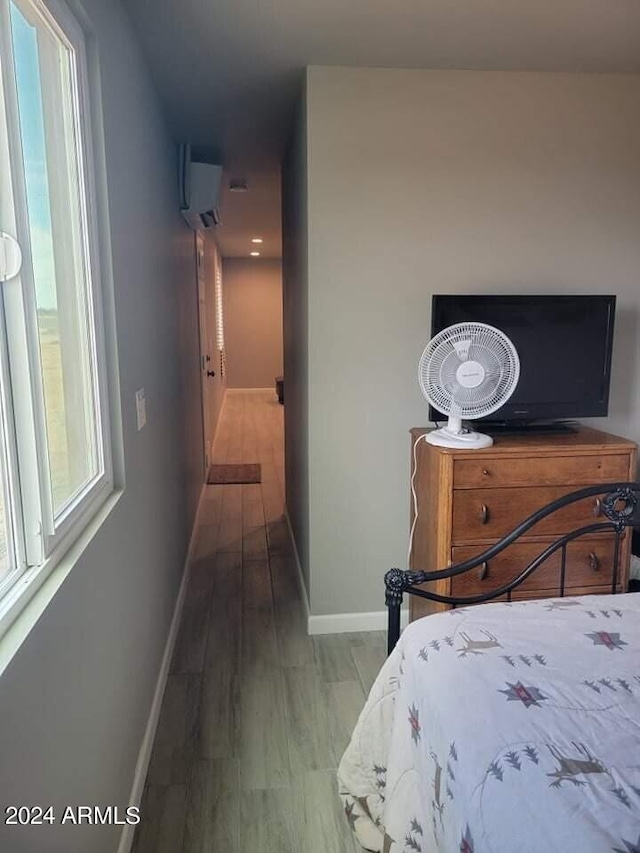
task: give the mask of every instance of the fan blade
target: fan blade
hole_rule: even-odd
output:
[[[452,342],[452,344],[461,362],[468,360],[469,356],[469,350],[473,340],[469,338],[467,339]]]
[[[459,398],[460,394],[464,389],[457,380],[455,380],[446,386],[447,390],[450,395],[452,402],[455,403]]]
[[[456,380],[457,370],[459,366],[459,363],[455,357],[450,357],[441,365],[440,370],[435,374],[443,385],[448,385]]]

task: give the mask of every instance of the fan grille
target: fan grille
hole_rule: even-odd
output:
[[[467,322],[453,325],[436,334],[426,347],[420,359],[418,371],[419,383],[423,394],[430,404],[441,413],[471,419],[487,416],[502,406],[509,398],[515,389],[519,378],[520,366],[517,352],[512,342],[501,330],[483,323]],[[473,367],[479,376],[485,375],[476,385],[460,384],[460,366],[466,362]]]

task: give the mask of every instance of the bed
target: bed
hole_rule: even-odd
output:
[[[639,520],[640,483],[620,483],[581,489],[540,510],[480,557],[443,571],[453,574],[473,570],[553,511],[588,495],[601,494],[606,519],[563,536],[507,584],[482,597],[444,600],[453,608],[413,622],[398,640],[400,608],[405,593],[443,600],[418,585],[444,575],[440,572],[388,572],[386,578],[390,654],[374,684],[339,767],[339,786],[348,821],[363,848],[384,853],[509,853],[513,851],[579,851],[583,853],[640,853],[640,594],[629,593],[564,598],[561,573],[558,598],[512,602],[511,593],[557,549],[564,568],[567,543],[580,536],[611,535],[614,554],[611,570],[612,591],[618,587],[620,541]],[[504,600],[486,604],[492,594]]]

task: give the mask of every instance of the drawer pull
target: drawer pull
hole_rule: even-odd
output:
[[[602,502],[600,498],[596,498],[593,510],[593,515],[597,517],[599,517],[602,513]]]
[[[598,556],[594,552],[590,552],[588,555],[589,566],[592,571],[598,571],[600,567],[600,562]]]
[[[477,574],[478,580],[482,581],[483,580],[488,577],[489,571],[489,566],[487,561],[484,561],[479,569]]]
[[[484,525],[489,521],[489,509],[486,504],[482,504],[480,512],[480,523]]]
[[[489,476],[490,474],[489,470],[485,468],[482,469],[482,474],[485,476]]]

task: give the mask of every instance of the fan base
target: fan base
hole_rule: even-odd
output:
[[[459,449],[479,449],[493,446],[493,438],[488,435],[469,430],[468,431],[452,432],[446,427],[442,427],[425,434],[425,439],[427,443],[438,446]]]

